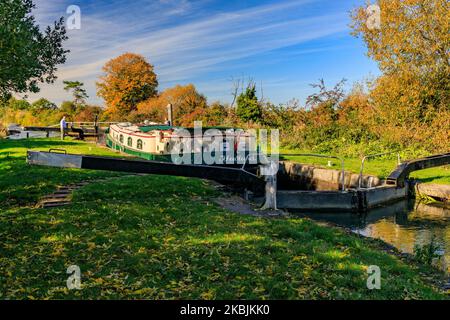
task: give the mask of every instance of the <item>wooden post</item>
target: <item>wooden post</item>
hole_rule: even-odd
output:
[[[96,143],[99,143],[99,130],[98,119],[98,115],[95,116],[94,125]]]
[[[168,122],[169,126],[173,126],[173,108],[172,104],[168,104],[167,108],[168,114]]]

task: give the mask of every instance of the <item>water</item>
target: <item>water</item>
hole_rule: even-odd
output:
[[[421,246],[429,244],[433,238],[440,249],[437,253],[442,256],[439,262],[441,268],[450,274],[450,208],[442,205],[430,205],[419,203],[412,201],[403,201],[392,205],[373,210],[366,214],[362,215],[351,213],[325,213],[299,214],[320,221],[327,221],[350,229],[354,232],[369,237],[378,238],[394,246],[404,253],[414,253],[414,247],[417,245]]]
[[[47,133],[46,132],[34,131],[21,131],[20,133],[8,136],[8,139],[14,140],[18,140],[30,138],[45,138],[47,137]],[[58,132],[50,132],[50,136],[51,138],[60,136],[60,133]],[[28,136],[27,138],[27,134],[28,132]]]

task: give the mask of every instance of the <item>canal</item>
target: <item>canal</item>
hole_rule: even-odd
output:
[[[427,204],[415,202],[414,200],[406,200],[392,205],[376,209],[362,215],[353,213],[313,213],[309,214],[301,213],[296,213],[296,215],[305,216],[317,221],[321,221],[330,222],[337,225],[348,228],[354,232],[369,237],[378,238],[394,246],[404,253],[414,253],[415,246],[429,245],[432,240],[440,247],[437,253],[441,256],[438,262],[441,268],[450,274],[450,207],[437,204]]]

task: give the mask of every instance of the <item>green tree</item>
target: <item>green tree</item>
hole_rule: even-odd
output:
[[[84,84],[84,83],[77,81],[63,81],[64,85],[65,85],[64,90],[68,91],[72,91],[73,96],[74,100],[73,101],[76,106],[82,106],[86,104],[86,100],[88,97],[86,90],[83,88]]]
[[[262,117],[262,109],[259,103],[258,99],[256,95],[256,85],[251,83],[247,86],[246,90],[239,95],[237,99],[237,106],[236,113],[239,118],[243,121],[248,122],[248,121],[259,122]]]
[[[48,110],[56,110],[57,108],[57,106],[52,102],[44,98],[40,98],[40,99],[32,103],[31,108],[32,109],[38,112]]]
[[[10,108],[13,110],[29,110],[31,106],[29,102],[25,100],[21,99],[16,99],[13,97],[9,99],[8,106]]]
[[[77,111],[77,107],[74,102],[70,101],[63,101],[60,106],[60,108],[62,112],[70,115],[74,115],[76,112]]]
[[[53,26],[48,26],[42,33],[36,22],[34,17],[31,13],[35,6],[32,0],[2,0],[0,3],[0,99],[5,100],[9,99],[13,93],[21,93],[29,91],[34,93],[39,92],[38,83],[53,83],[56,78],[57,65],[65,63],[68,50],[64,50],[62,44],[67,38],[63,18],[54,22]]]

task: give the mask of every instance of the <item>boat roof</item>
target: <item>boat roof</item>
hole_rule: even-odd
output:
[[[143,126],[139,126],[139,130],[142,132],[146,133],[155,130],[162,130],[160,131],[169,130],[184,129],[189,131],[193,131],[196,129],[194,128],[178,127],[174,126],[164,125],[145,125]],[[223,127],[217,126],[215,127],[202,127],[202,131],[205,131],[210,129],[225,130],[243,130],[241,129],[234,128],[228,127]]]
[[[173,129],[177,129],[180,127],[176,127],[167,125],[146,125],[144,126],[139,126],[139,129],[140,131],[145,133],[156,130],[165,131],[171,130]]]
[[[134,125],[130,123],[121,123],[116,125],[120,127],[135,131],[139,131],[143,133],[147,133],[153,131],[173,131],[182,129],[187,130],[190,132],[193,132],[197,129],[193,128],[189,128],[160,124],[138,125]],[[212,126],[208,127],[202,127],[203,132],[210,129],[215,129],[223,131],[230,130],[238,131],[240,130],[245,131],[245,130],[237,128],[226,127],[218,126]]]

